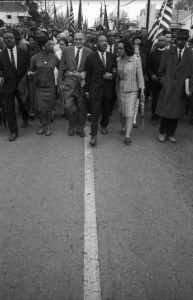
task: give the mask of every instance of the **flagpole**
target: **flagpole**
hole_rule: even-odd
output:
[[[150,0],[148,0],[147,7],[147,11],[146,24],[147,32],[149,28],[149,22],[150,8]]]
[[[117,31],[119,27],[119,23],[120,9],[120,0],[118,0],[118,4],[117,13]]]

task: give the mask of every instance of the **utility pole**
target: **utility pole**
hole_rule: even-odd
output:
[[[120,0],[118,0],[118,4],[117,13],[117,31],[119,27],[119,23],[120,11]]]
[[[150,8],[150,0],[148,0],[147,7],[147,11],[146,22],[146,26],[148,32],[149,26],[149,22]]]

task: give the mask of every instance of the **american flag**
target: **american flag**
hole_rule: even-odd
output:
[[[172,14],[173,0],[165,0],[162,5],[158,14],[150,31],[148,35],[148,40],[154,43],[155,43],[164,30],[168,30],[170,26],[171,22]]]
[[[73,11],[72,0],[70,0],[70,20],[69,31],[73,32],[77,31],[75,30],[74,19],[74,15]]]

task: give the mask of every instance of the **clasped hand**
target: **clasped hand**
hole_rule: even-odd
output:
[[[103,76],[104,79],[107,80],[111,80],[112,78],[112,73],[110,73],[106,72]]]

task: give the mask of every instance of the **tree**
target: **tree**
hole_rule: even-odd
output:
[[[4,27],[4,22],[1,18],[0,20],[0,29],[3,25]]]
[[[38,27],[42,22],[42,18],[38,10],[39,8],[38,4],[36,2],[32,1],[30,1],[29,4],[29,15],[33,16],[32,17],[32,20],[30,20],[36,23],[34,24]]]
[[[193,4],[192,0],[178,0],[178,1],[175,5],[175,9],[178,10],[189,10],[193,9]]]
[[[121,27],[125,26],[125,24],[130,22],[130,19],[128,17],[128,13],[126,11],[122,10],[120,11],[119,22],[119,26],[121,26]],[[108,20],[112,22],[112,24],[113,22],[115,27],[117,23],[117,12],[111,12],[108,17]]]
[[[40,15],[42,16],[42,21],[45,28],[47,28],[50,23],[53,23],[54,19],[54,11],[56,8],[56,12],[60,13],[59,12],[59,11],[65,4],[66,6],[66,1],[51,1],[39,0]]]

